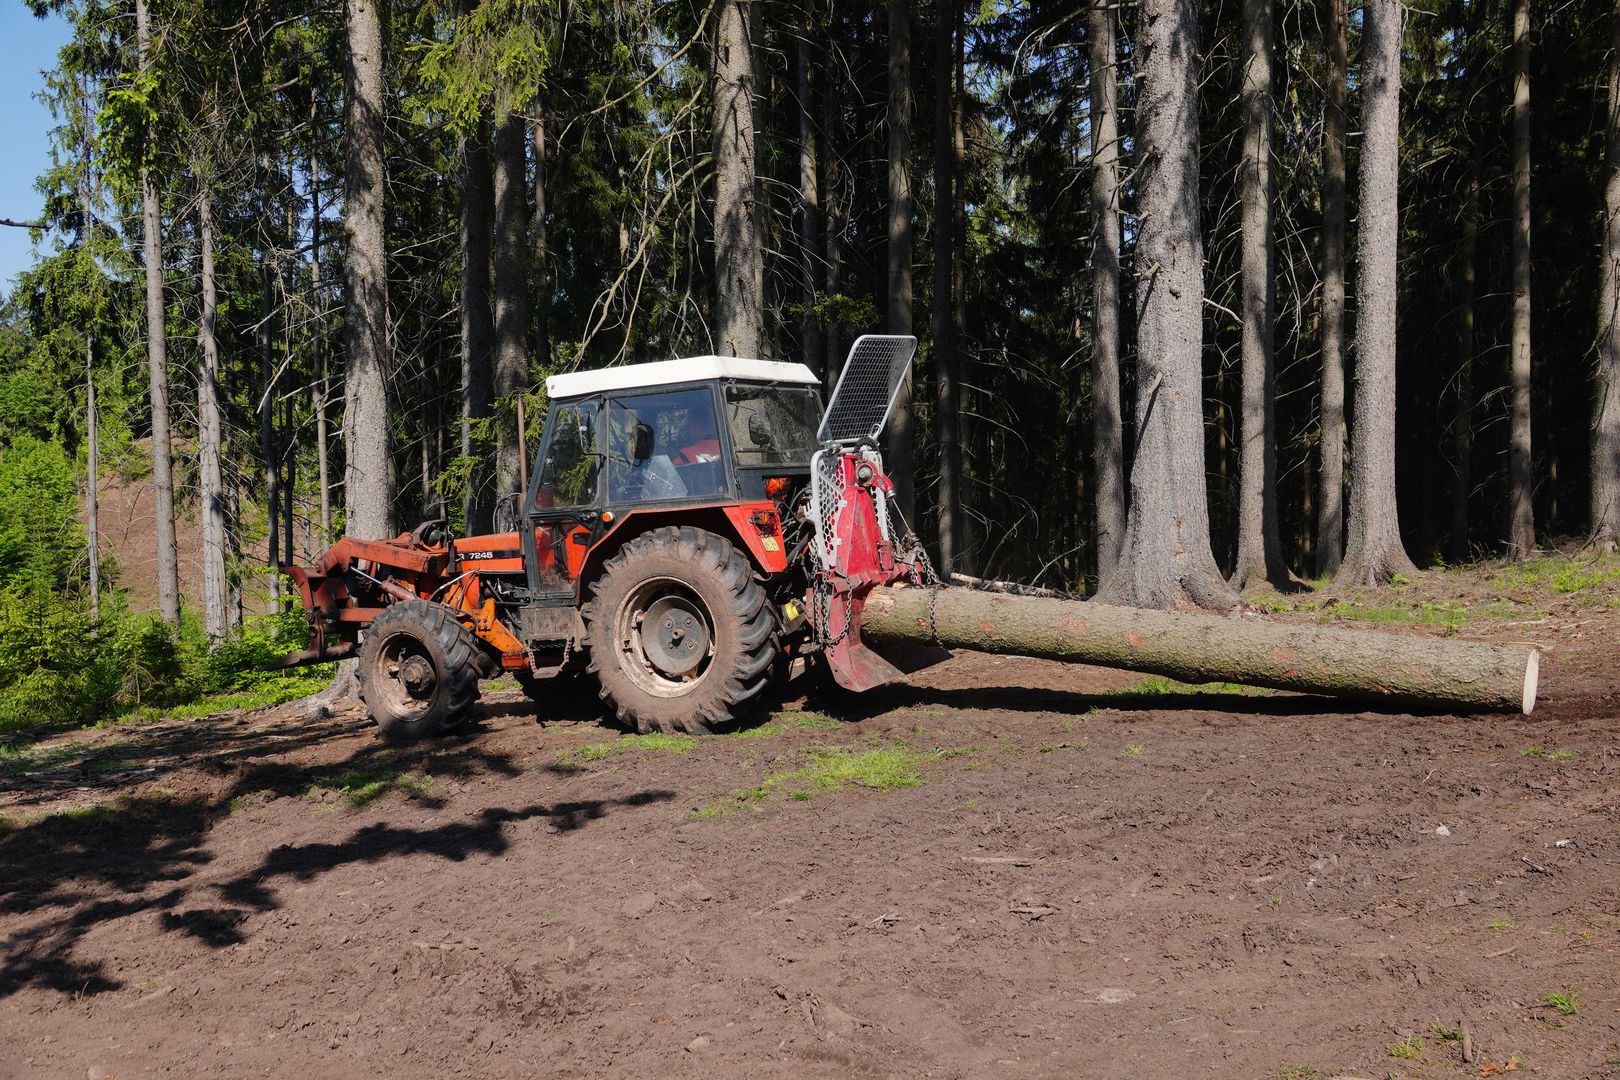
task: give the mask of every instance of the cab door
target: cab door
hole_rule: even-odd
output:
[[[597,450],[600,437],[600,399],[553,402],[547,419],[544,441],[526,500],[521,536],[530,593],[538,603],[574,606],[576,582],[599,517],[602,454]]]

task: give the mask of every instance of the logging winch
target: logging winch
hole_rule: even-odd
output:
[[[492,534],[453,537],[443,521],[429,521],[391,540],[342,537],[309,568],[289,567],[311,625],[311,648],[284,661],[294,665],[355,658],[362,697],[385,738],[407,740],[443,733],[464,718],[482,679],[508,673],[536,695],[555,678],[588,677],[618,719],[640,731],[708,733],[744,719],[796,657],[814,658],[847,690],[862,691],[899,680],[902,672],[867,644],[868,637],[1056,657],[1200,680],[1219,679],[1427,706],[1529,710],[1534,700],[1536,653],[1522,649],[1409,638],[1206,616],[1146,612],[1069,600],[940,588],[921,544],[898,512],[878,441],[918,348],[911,336],[865,335],[856,340],[825,408],[816,374],[801,364],[708,355],[548,377],[548,413],[526,489],[500,501]]]

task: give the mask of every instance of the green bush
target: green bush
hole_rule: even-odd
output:
[[[265,664],[307,646],[307,628],[301,611],[249,618],[241,632],[211,648],[198,618],[188,611],[177,630],[154,614],[128,612],[115,589],[104,591],[100,623],[92,619],[82,588],[85,567],[83,534],[78,525],[78,492],[74,470],[61,446],[21,434],[0,449],[0,733],[106,720],[135,711],[148,715],[196,702],[206,694],[230,693],[235,701],[275,702],[303,694],[324,671],[266,672]]]

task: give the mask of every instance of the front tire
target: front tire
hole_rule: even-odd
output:
[[[694,527],[665,527],[632,540],[606,563],[586,612],[591,670],[599,682],[601,696],[621,722],[644,734],[656,731],[704,734],[730,726],[758,704],[779,651],[774,613],[749,561],[722,537]]]
[[[459,724],[478,695],[478,646],[476,637],[444,607],[419,600],[395,602],[372,620],[361,647],[358,668],[360,693],[385,740],[406,743],[443,734]]]

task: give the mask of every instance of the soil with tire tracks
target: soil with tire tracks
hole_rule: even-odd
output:
[[[1492,1063],[1549,1078],[1620,1075],[1620,856],[1615,618],[1603,612],[1597,625],[1549,638],[1539,707],[1531,718],[1388,715],[1287,694],[1130,694],[1136,675],[964,654],[877,695],[793,702],[767,732],[612,753],[580,749],[619,738],[579,686],[547,685],[538,704],[514,692],[487,695],[471,728],[433,744],[390,750],[355,713],[310,720],[292,710],[86,735],[51,767],[0,777],[0,1077],[623,1076],[1253,1077],[1478,1075]],[[819,747],[915,749],[923,783],[895,790],[759,788]],[[1466,1026],[1477,1060],[1465,1067],[1456,1033]],[[1571,1016],[1547,1002],[1574,991]]]

